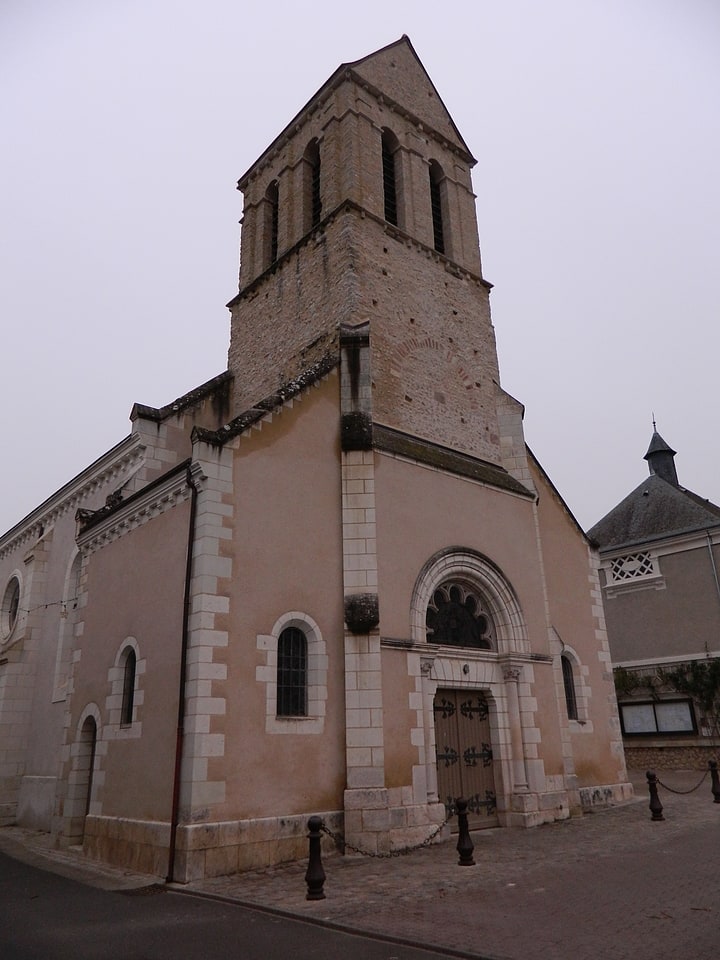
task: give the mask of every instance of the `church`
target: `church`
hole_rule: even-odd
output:
[[[467,798],[472,826],[530,827],[630,797],[602,605],[598,556],[523,438],[523,405],[501,388],[487,282],[482,273],[471,171],[475,160],[406,36],[357,62],[341,65],[237,183],[244,197],[239,290],[232,300],[228,369],[164,407],[133,405],[130,434],[0,537],[0,821],[51,831],[60,845],[82,845],[87,855],[182,882],[306,856],[306,819],[313,813],[364,852],[387,852],[425,841],[452,814],[456,797]]]

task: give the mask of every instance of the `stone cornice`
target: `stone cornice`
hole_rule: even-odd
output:
[[[131,497],[113,508],[108,512],[98,511],[98,519],[89,521],[77,537],[77,544],[82,553],[90,554],[173,508],[177,504],[189,499],[191,495],[191,488],[188,482],[188,471],[192,463],[188,460],[183,462]]]
[[[142,460],[145,449],[141,437],[131,434],[63,486],[0,538],[0,560],[28,542],[37,539],[47,527],[63,514],[76,510],[93,491],[113,481]]]
[[[192,443],[203,442],[212,446],[221,447],[230,440],[240,435],[266,418],[274,411],[288,404],[309,388],[329,374],[340,363],[337,354],[329,353],[315,364],[281,387],[274,393],[264,398],[219,430],[211,430],[195,426],[191,434]]]
[[[134,403],[130,417],[133,422],[139,418],[160,422],[168,417],[177,415],[186,409],[195,405],[212,394],[229,390],[234,376],[228,371],[223,372],[195,389],[178,398],[171,403],[159,408],[152,407],[144,404]]]
[[[247,297],[257,292],[260,287],[279,270],[290,257],[316,237],[324,232],[338,216],[349,211],[357,213],[364,219],[370,220],[381,226],[387,235],[404,244],[414,247],[430,258],[444,265],[445,269],[454,276],[472,281],[490,290],[493,284],[437,251],[432,247],[416,239],[373,213],[354,201],[346,199],[337,206],[297,242],[280,254],[273,264],[244,286],[226,305],[229,309]]]
[[[373,446],[380,451],[418,462],[443,471],[461,476],[519,495],[532,501],[536,501],[536,496],[503,468],[460,452],[439,445],[374,422],[373,429]]]

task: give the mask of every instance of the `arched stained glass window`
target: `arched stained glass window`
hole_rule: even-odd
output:
[[[491,616],[483,599],[476,589],[459,581],[451,581],[440,585],[435,590],[426,610],[426,637],[428,642],[463,647],[472,647],[480,649],[495,649],[494,628]]]

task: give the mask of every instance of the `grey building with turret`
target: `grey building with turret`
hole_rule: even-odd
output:
[[[675,462],[676,453],[655,429],[645,455],[650,474],[587,533],[600,551],[603,601],[615,673],[626,754],[629,765],[669,767],[701,766],[718,752],[718,697],[714,690],[720,677],[720,507],[681,485]]]

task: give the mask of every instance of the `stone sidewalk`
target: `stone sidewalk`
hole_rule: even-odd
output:
[[[526,831],[497,829],[473,833],[475,867],[458,867],[454,839],[402,857],[383,859],[335,855],[324,858],[326,900],[306,901],[305,862],[197,882],[181,888],[186,892],[225,898],[356,931],[456,951],[465,956],[533,960],[713,960],[720,950],[720,890],[717,861],[720,832],[720,804],[713,804],[709,778],[692,794],[676,795],[660,788],[666,820],[651,822],[644,774],[635,774],[637,799],[628,804]],[[82,854],[55,851],[53,856],[66,858],[67,868],[96,870],[99,884],[112,888],[112,868],[81,864]],[[677,789],[689,789],[699,782],[703,772],[664,772],[660,780]],[[116,871],[116,888],[158,881],[123,871]],[[38,835],[26,835],[24,848],[41,857]],[[17,827],[0,831],[0,844],[8,853],[9,831],[20,839]]]

